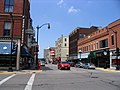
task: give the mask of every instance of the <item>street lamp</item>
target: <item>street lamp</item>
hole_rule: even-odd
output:
[[[10,12],[11,22],[11,56],[10,60],[11,58],[9,66],[9,71],[13,71],[12,66],[12,57],[13,45],[13,34],[14,22],[12,12]]]
[[[105,51],[102,53],[106,56],[105,57],[104,69],[107,69],[107,66],[106,63],[107,65],[106,60],[107,51]]]
[[[67,61],[69,57],[69,56],[68,52],[67,54],[66,52]]]
[[[39,25],[35,28],[37,28],[37,42],[36,55],[36,69],[38,65],[38,51],[39,53],[38,41],[39,30],[42,26],[47,25],[49,30],[50,28],[50,23],[44,23],[46,24],[42,24],[40,27]]]
[[[80,58],[80,62],[81,60],[81,56],[82,50],[79,50]]]

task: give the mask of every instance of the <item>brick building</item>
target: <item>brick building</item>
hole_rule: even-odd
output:
[[[2,48],[0,48],[1,49],[0,56],[0,66],[14,67],[15,69],[19,70],[20,68],[21,67],[26,65],[28,61],[27,62],[28,57],[31,57],[31,53],[30,55],[29,51],[31,47],[29,44],[30,40],[27,40],[31,38],[32,41],[33,34],[34,35],[31,23],[32,23],[32,19],[30,17],[30,1],[28,0],[0,0],[0,44]],[[32,30],[32,33],[29,33],[29,30]],[[14,51],[14,55],[13,53],[13,49],[15,49]],[[23,66],[20,66],[21,65]]]
[[[90,34],[85,37],[78,40],[78,48],[77,52],[78,52],[78,56],[81,56],[81,59],[85,61],[86,62],[91,62],[95,64],[96,66],[101,67],[108,67],[112,68],[113,66],[112,59],[119,58],[118,54],[120,53],[116,52],[116,48],[119,52],[120,44],[120,37],[119,39],[120,35],[120,19],[118,20],[117,20],[113,22],[107,26],[101,29]],[[79,52],[80,50],[81,52],[80,54]],[[92,56],[92,57],[89,56],[93,55]]]
[[[78,49],[77,43],[80,38],[83,38],[89,34],[98,30],[100,28],[93,26],[89,28],[81,28],[79,27],[77,28],[69,34],[69,58],[73,59],[77,59],[78,57],[78,52],[77,47]]]

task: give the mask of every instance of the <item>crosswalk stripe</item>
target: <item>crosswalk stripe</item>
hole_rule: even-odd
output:
[[[35,75],[36,74],[32,74],[32,75],[29,80],[24,90],[32,90],[32,86],[34,81]]]
[[[16,75],[17,74],[14,74],[6,78],[1,81],[0,80],[0,85],[1,85],[8,80]]]

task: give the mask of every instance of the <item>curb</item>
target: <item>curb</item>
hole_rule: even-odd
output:
[[[21,71],[16,71],[12,72],[4,71],[0,71],[0,74],[26,74],[39,73],[43,71],[41,70],[25,70]]]
[[[2,71],[4,72],[0,72],[0,74],[16,74],[16,72],[6,72]]]
[[[99,68],[97,68],[95,69],[107,72],[120,72],[120,71],[107,69]]]

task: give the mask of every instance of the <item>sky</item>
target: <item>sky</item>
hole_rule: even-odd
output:
[[[61,35],[65,36],[69,36],[69,35],[74,29],[78,27],[89,28],[92,26],[104,27],[120,18],[120,0],[30,0],[30,11],[31,17],[33,21],[33,26],[35,30],[36,31],[37,31],[36,27],[39,25],[40,26],[46,23],[50,23],[50,29],[47,28],[47,25],[42,26],[39,30],[39,36],[38,40],[39,44],[39,57],[43,57],[44,53],[44,49],[50,47],[54,47],[55,45],[55,41],[57,41],[61,36]]]

